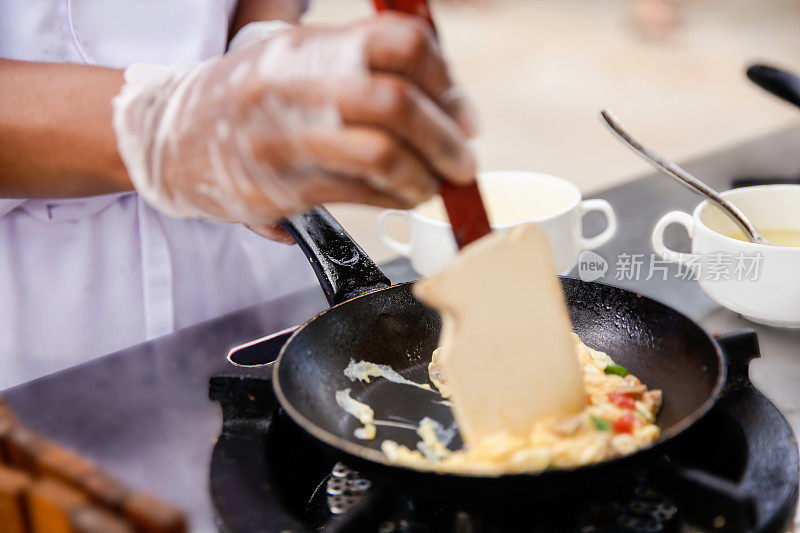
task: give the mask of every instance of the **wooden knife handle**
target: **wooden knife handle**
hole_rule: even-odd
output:
[[[441,179],[440,193],[451,224],[456,243],[459,249],[484,236],[491,232],[490,222],[478,187],[476,182],[466,186],[455,185],[445,179]],[[424,18],[436,33],[436,29],[427,0],[372,0],[377,11],[391,10],[416,15]]]

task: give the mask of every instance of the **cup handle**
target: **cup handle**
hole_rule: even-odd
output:
[[[690,260],[691,254],[676,251],[669,248],[663,243],[664,232],[668,226],[674,223],[682,225],[687,231],[691,240],[693,238],[694,228],[694,220],[692,216],[682,211],[673,211],[664,215],[656,224],[653,230],[651,241],[655,251],[662,259],[683,265],[690,264]]]
[[[582,250],[591,250],[603,245],[613,237],[617,230],[617,220],[616,215],[610,203],[602,199],[591,199],[580,202],[579,206],[579,215],[581,218],[591,211],[599,211],[605,215],[607,222],[607,227],[599,234],[590,238],[579,236]]]
[[[405,257],[410,257],[411,253],[411,243],[399,241],[389,236],[385,232],[385,225],[388,218],[394,216],[399,216],[408,219],[410,215],[410,211],[400,210],[384,210],[379,216],[376,223],[376,232],[378,239],[383,245]]]

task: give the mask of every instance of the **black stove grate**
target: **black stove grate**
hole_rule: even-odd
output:
[[[253,372],[211,378],[211,397],[223,406],[223,430],[213,452],[210,473],[212,494],[221,530],[235,532],[272,531],[489,532],[521,531],[548,532],[577,531],[582,532],[787,531],[795,514],[800,471],[798,467],[797,443],[784,416],[751,384],[724,398],[691,435],[671,448],[668,454],[654,460],[647,470],[639,472],[589,501],[554,505],[533,494],[509,495],[515,506],[501,509],[449,500],[445,493],[435,501],[422,500],[417,494],[398,494],[389,486],[362,476],[325,453],[279,409],[267,379],[253,379]],[[745,357],[731,363],[732,371],[746,369]],[[742,346],[753,346],[753,340],[739,339]],[[746,371],[738,377],[746,380]]]

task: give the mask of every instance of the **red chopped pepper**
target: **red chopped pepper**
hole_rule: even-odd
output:
[[[634,413],[627,413],[614,422],[613,421],[612,428],[615,433],[632,433],[635,425],[636,419]]]
[[[608,395],[609,400],[615,405],[623,409],[634,410],[636,406],[634,399],[630,396],[626,394],[617,392],[609,392]]]

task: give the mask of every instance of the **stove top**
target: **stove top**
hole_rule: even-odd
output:
[[[269,383],[270,365],[254,366],[211,378],[210,395],[223,409],[223,430],[213,450],[210,472],[211,491],[220,530],[234,532],[322,531],[435,532],[525,531],[636,532],[687,531],[787,531],[795,514],[800,471],[798,465],[797,443],[785,418],[748,380],[747,363],[758,354],[755,333],[745,332],[720,338],[731,357],[729,373],[734,386],[692,433],[642,470],[587,501],[555,505],[534,494],[507,494],[514,505],[500,509],[449,500],[446,494],[434,501],[394,490],[390,480],[368,479],[324,452],[280,410]],[[281,337],[251,347],[245,356],[251,363],[273,361],[282,342]]]

